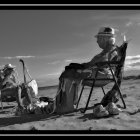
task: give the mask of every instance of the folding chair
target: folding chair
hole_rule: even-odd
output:
[[[94,87],[101,87],[104,94],[105,96],[105,91],[103,87],[108,84],[112,82],[113,82],[116,84],[114,85],[118,91],[119,94],[123,104],[125,110],[126,106],[125,102],[124,100],[120,89],[121,83],[123,76],[124,68],[124,64],[126,55],[126,51],[128,43],[129,42],[125,42],[119,47],[117,47],[117,51],[118,50],[120,55],[119,56],[119,60],[117,61],[109,61],[96,63],[97,69],[95,76],[95,78],[89,78],[83,79],[82,84],[82,89],[80,94],[79,97],[76,108],[77,110],[78,106],[78,105],[80,101],[83,91],[86,85],[87,86],[91,87],[91,88],[88,98],[85,108],[80,112],[85,113],[87,109],[89,103],[93,90]],[[97,78],[98,74],[98,72],[103,65],[108,65],[109,68],[111,72],[112,76],[112,78]],[[98,82],[101,81],[107,81],[109,82],[105,82],[105,84],[104,85],[96,84],[97,80]],[[113,68],[115,68],[115,70],[113,73]]]

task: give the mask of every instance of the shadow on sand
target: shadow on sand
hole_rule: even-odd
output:
[[[57,113],[49,114],[27,114],[20,116],[10,115],[10,117],[6,117],[0,118],[0,127],[4,127],[10,125],[19,124],[32,122],[37,121],[44,121],[52,119],[56,119],[62,116],[75,116],[75,113],[80,112],[80,110],[83,108],[79,108],[81,109],[78,109],[73,112],[71,112],[63,114],[55,114]],[[11,112],[8,110],[9,111],[5,110],[10,108],[11,107],[11,108],[14,106],[8,106],[10,107],[4,107],[4,110],[0,112],[0,114],[6,114]],[[87,110],[91,109],[90,106]],[[82,112],[81,115],[83,114]],[[91,118],[90,116],[89,118]]]
[[[60,115],[54,114],[37,114],[39,115],[35,114],[28,114],[20,116],[15,116],[3,118],[0,118],[0,127],[4,127],[10,125],[19,124],[32,122],[37,121],[44,121],[48,119],[54,119],[60,117]]]
[[[71,112],[63,114],[55,114],[57,113],[49,114],[27,114],[20,116],[15,116],[13,115],[9,117],[6,117],[0,118],[0,127],[4,127],[10,125],[19,124],[32,122],[37,121],[44,121],[52,119],[56,119],[61,117],[68,116],[68,117],[70,116],[74,116],[78,113],[79,114],[80,112],[80,117],[76,118],[78,119],[82,119],[84,121],[94,119],[99,119],[101,118],[96,118],[94,117],[92,112],[90,113],[81,113],[81,110],[84,108],[80,108],[78,109],[73,112]],[[8,111],[4,110],[1,113],[0,111],[0,115],[2,113],[6,113],[6,115]],[[93,109],[93,107],[88,107],[87,110],[89,110]],[[111,117],[109,116],[105,117],[103,118],[106,118]],[[8,108],[7,106],[6,108]]]

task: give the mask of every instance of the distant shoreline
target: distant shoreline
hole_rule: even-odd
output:
[[[59,86],[57,85],[53,85],[51,86],[46,86],[38,87],[39,90],[44,90],[48,89],[57,88]]]
[[[134,79],[132,80],[140,79],[140,75],[131,75],[129,76],[125,76],[124,75],[123,80],[127,80]]]

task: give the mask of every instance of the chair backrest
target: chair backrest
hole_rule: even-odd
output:
[[[120,86],[123,76],[124,70],[124,66],[126,55],[126,51],[128,44],[128,42],[124,42],[120,47],[118,47],[119,58],[118,59],[119,65],[117,65],[115,72],[115,76],[117,77],[117,81]]]

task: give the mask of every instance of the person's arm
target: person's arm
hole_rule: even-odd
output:
[[[7,74],[4,78],[3,82],[2,80],[2,85],[5,85],[7,82],[8,80],[9,82],[10,76],[8,75]]]
[[[87,68],[94,67],[95,66],[96,67],[95,63],[107,61],[116,61],[118,58],[118,54],[117,49],[116,47],[113,51],[106,53],[104,53],[102,52],[94,57],[93,58],[92,60],[86,63],[82,63],[86,69]]]
[[[86,69],[90,67],[94,66],[95,63],[91,60],[91,61],[84,63],[81,64],[84,66],[85,70]]]
[[[94,67],[95,66],[96,67],[95,63],[105,61],[107,61],[107,57],[106,56],[102,54],[102,51],[101,53],[95,56],[91,59],[91,61],[84,63],[82,63],[86,69],[87,68]]]
[[[14,73],[14,72],[13,70],[10,74],[6,75],[2,83],[2,85],[4,85],[8,82],[14,84],[16,83],[16,79]]]
[[[114,50],[109,53],[108,57],[108,61],[117,61],[119,57],[118,47],[117,46]]]

